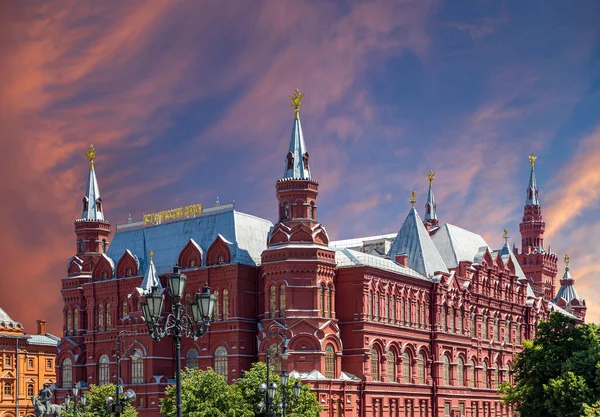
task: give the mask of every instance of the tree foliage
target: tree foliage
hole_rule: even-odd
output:
[[[513,371],[514,387],[503,383],[500,390],[506,403],[515,405],[522,417],[565,417],[598,416],[600,408],[600,330],[595,324],[577,325],[576,321],[558,313],[552,313],[549,320],[540,324],[535,340],[524,342],[524,349],[516,358]]]
[[[266,381],[266,365],[260,362],[255,364],[235,383],[229,386],[223,377],[217,374],[211,368],[205,371],[196,369],[186,369],[182,374],[182,411],[184,416],[197,417],[254,417],[254,406],[264,400],[264,396],[258,393],[259,384]],[[300,397],[297,401],[293,400],[292,387],[296,379],[290,378],[285,388],[288,401],[286,416],[293,417],[318,417],[321,408],[314,393],[310,392],[309,384],[303,385]],[[169,386],[166,391],[167,397],[161,401],[161,412],[167,417],[176,417],[175,396],[175,386]],[[280,378],[271,367],[270,380],[280,385]],[[274,403],[279,404],[282,399],[281,386],[276,395]],[[281,411],[278,407],[277,411],[277,416],[281,416]]]
[[[182,415],[192,417],[250,417],[254,415],[250,406],[244,401],[240,391],[233,386],[228,385],[224,378],[211,370],[186,369],[182,374],[181,384],[182,398]],[[176,387],[172,385],[166,389],[167,397],[161,401],[161,412],[167,417],[173,417],[177,416],[176,403]]]
[[[106,398],[109,397],[115,398],[116,394],[116,386],[113,384],[101,385],[103,386],[91,385],[85,393],[87,399],[85,408],[79,401],[77,404],[77,417],[114,417],[114,415],[107,410]],[[122,417],[136,417],[138,413],[135,408],[135,404],[126,403],[121,414]],[[66,408],[61,415],[65,417],[74,417],[74,402],[72,399],[70,403]]]

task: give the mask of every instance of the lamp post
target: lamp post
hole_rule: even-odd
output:
[[[80,404],[83,411],[86,404],[87,398],[83,390],[79,396],[80,388],[76,385],[72,388],[73,398],[72,396],[73,402],[73,407],[74,417],[77,417],[78,404]],[[65,404],[68,408],[71,401],[71,398],[68,392],[65,399]]]
[[[116,341],[117,345],[116,350],[116,377],[115,384],[116,388],[115,397],[109,397],[106,399],[108,411],[114,413],[116,417],[119,417],[125,404],[122,401],[121,396],[124,392],[120,383],[120,365],[122,352],[121,351],[121,338],[124,336],[134,336],[138,333],[136,331],[122,330],[117,334]],[[127,401],[134,401],[136,397],[134,390],[127,390],[123,399]],[[135,340],[125,349],[125,355],[135,341]],[[115,399],[117,400],[115,404]]]
[[[107,410],[110,413],[114,413],[117,417],[123,412],[125,405],[129,402],[134,402],[136,398],[136,394],[133,390],[129,389],[124,393],[122,387],[118,386],[117,391],[115,399],[111,396],[106,398]]]
[[[274,404],[275,395],[277,391],[277,383],[270,381],[270,366],[271,354],[278,353],[283,360],[287,360],[289,356],[288,347],[289,340],[287,337],[288,327],[277,323],[269,328],[268,339],[274,337],[277,339],[276,344],[276,351],[272,352],[267,347],[266,364],[266,383],[259,383],[258,392],[264,395],[264,400],[257,407],[258,411],[265,409],[264,417],[275,417],[276,413],[271,411],[277,406]],[[281,372],[280,377],[282,400],[281,402],[282,416],[285,417],[288,400],[287,393],[287,387],[289,380],[289,376],[284,368]],[[291,390],[296,400],[299,398],[302,388],[297,379]],[[280,352],[279,350],[280,344],[283,344]]]
[[[186,336],[196,340],[202,336],[208,331],[215,302],[215,297],[211,293],[207,283],[201,293],[196,293],[194,301],[190,304],[192,316],[186,313],[185,306],[181,302],[187,278],[184,274],[180,273],[180,268],[176,264],[173,268],[173,272],[169,277],[169,293],[171,300],[171,312],[161,321],[164,301],[164,293],[157,287],[152,287],[152,291],[146,295],[146,300],[141,302],[145,322],[147,323],[150,337],[157,342],[169,335],[174,339],[176,353],[175,357],[176,365],[176,401],[177,417],[182,417],[181,388],[181,339]]]

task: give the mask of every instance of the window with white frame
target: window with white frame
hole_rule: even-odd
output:
[[[62,387],[65,388],[72,388],[73,384],[73,377],[72,360],[69,358],[65,358],[62,363]]]
[[[132,384],[140,384],[144,383],[144,373],[143,354],[140,349],[135,349],[131,356],[131,372]]]
[[[214,357],[214,369],[216,373],[225,377],[226,379],[228,376],[228,364],[227,351],[225,347],[220,346],[215,350]]]

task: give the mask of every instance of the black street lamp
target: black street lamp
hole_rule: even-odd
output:
[[[108,412],[114,413],[116,417],[119,417],[125,404],[122,400],[129,401],[134,401],[136,397],[134,390],[129,390],[125,393],[125,397],[121,399],[121,395],[123,394],[123,389],[120,383],[120,366],[122,353],[121,350],[121,338],[124,336],[133,336],[138,335],[136,331],[121,330],[117,335],[116,340],[117,345],[116,350],[116,379],[115,384],[116,388],[115,397],[108,397],[106,400]],[[135,338],[125,350],[125,355],[135,342]],[[115,404],[115,399],[116,397],[117,401]]]
[[[215,302],[215,297],[211,293],[207,283],[201,293],[196,293],[194,301],[190,304],[192,316],[186,313],[186,308],[181,302],[187,278],[184,274],[180,273],[180,268],[176,264],[173,268],[173,272],[169,277],[169,294],[171,298],[171,313],[165,316],[164,321],[161,323],[164,300],[164,292],[155,286],[150,293],[146,294],[146,300],[141,302],[145,322],[147,323],[150,337],[157,342],[169,335],[174,339],[176,354],[175,360],[176,364],[176,401],[177,417],[182,417],[181,388],[181,339],[186,336],[196,340],[202,336],[208,331]]]
[[[117,383],[117,394],[115,399],[111,396],[106,398],[107,410],[110,413],[114,413],[117,417],[123,412],[125,405],[129,402],[134,402],[136,398],[136,394],[133,390],[129,389],[124,393],[122,388]]]
[[[73,407],[74,417],[77,417],[78,405],[79,404],[83,411],[85,409],[86,401],[87,403],[87,398],[84,392],[81,392],[81,395],[79,395],[80,388],[77,385],[72,388],[73,398],[72,396],[73,402]],[[71,396],[67,392],[65,399],[65,404],[68,409],[71,401]]]
[[[258,392],[264,395],[264,400],[257,405],[257,411],[265,410],[264,417],[276,417],[276,413],[271,411],[278,406],[274,402],[277,389],[277,384],[270,381],[270,362],[272,354],[278,353],[283,360],[287,360],[289,356],[288,347],[289,340],[287,337],[288,327],[278,324],[269,327],[269,339],[273,337],[277,337],[276,351],[271,352],[268,348],[266,358],[266,383],[259,383]],[[282,416],[286,417],[286,410],[288,402],[287,387],[289,380],[289,376],[285,370],[281,371],[280,377],[282,400],[279,405],[282,410]],[[297,379],[292,388],[293,394],[297,402],[300,396],[302,388]],[[280,344],[283,344],[280,352],[279,350]]]

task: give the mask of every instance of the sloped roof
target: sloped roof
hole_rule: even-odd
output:
[[[8,326],[10,325],[16,328],[17,327],[22,328],[22,326],[20,322],[14,321],[0,306],[0,323],[5,324],[3,325]]]
[[[51,334],[47,333],[48,334],[41,334],[33,335],[29,336],[27,340],[27,344],[32,345],[54,346],[58,345],[61,339]]]
[[[292,132],[290,140],[289,151],[292,155],[293,160],[290,169],[288,169],[288,161],[286,156],[285,166],[283,178],[310,179],[311,177],[309,165],[304,166],[304,156],[307,152],[302,130],[300,119],[298,117],[294,119]]]
[[[100,200],[100,192],[97,181],[93,164],[90,167],[85,197],[88,202],[87,209],[86,211],[85,206],[82,212],[82,219],[91,220],[104,220],[102,209],[99,210],[97,204],[99,198]]]
[[[142,228],[117,231],[108,249],[107,254],[110,258],[119,260],[127,248],[140,259],[140,269],[145,270],[148,266],[149,250],[153,250],[153,260],[157,274],[162,275],[168,273],[177,262],[180,253],[191,238],[206,252],[219,234],[232,243],[230,247],[233,263],[255,266],[260,265],[261,253],[266,247],[268,234],[273,225],[267,220],[235,211],[233,208],[208,214],[204,214],[197,217]]]
[[[571,275],[568,267],[566,267],[565,272],[561,280],[561,286],[557,293],[557,294],[553,301],[557,303],[562,297],[568,305],[574,298],[582,303],[583,299],[579,297],[574,285],[574,279]]]
[[[432,239],[444,262],[449,269],[457,268],[461,261],[466,261],[473,262],[482,247],[490,248],[483,238],[479,235],[448,223],[445,223],[437,232]]]
[[[388,256],[393,259],[396,255],[403,254],[407,254],[407,265],[412,269],[427,277],[433,276],[438,271],[445,272],[449,272],[441,256],[432,240],[416,210],[412,207],[408,214],[390,249]]]
[[[393,272],[420,279],[424,279],[428,280],[428,278],[416,271],[408,267],[399,264],[389,259],[374,255],[345,248],[346,249],[336,250],[335,254],[337,267],[341,268],[359,266],[366,266],[386,271]]]

